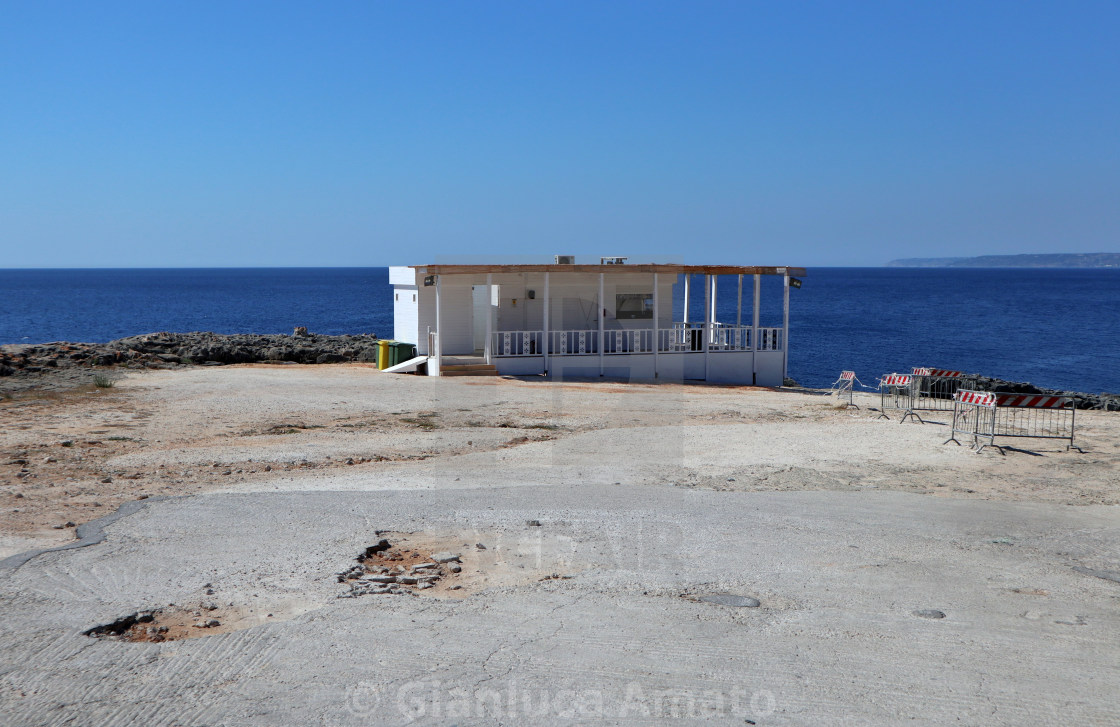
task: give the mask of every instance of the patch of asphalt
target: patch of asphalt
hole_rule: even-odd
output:
[[[19,553],[0,560],[0,571],[14,571],[36,556],[46,553],[86,547],[102,543],[106,538],[104,527],[113,523],[122,518],[135,513],[151,503],[175,498],[167,496],[156,496],[138,500],[125,502],[115,511],[105,516],[78,526],[75,531],[78,539],[73,542],[58,546]]]

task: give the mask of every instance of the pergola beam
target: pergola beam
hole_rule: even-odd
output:
[[[461,274],[546,273],[593,273],[605,275],[620,275],[640,273],[721,275],[778,275],[805,276],[805,267],[774,267],[711,265],[641,264],[605,265],[567,265],[545,264],[507,265],[439,265],[410,266],[422,274],[447,275]]]

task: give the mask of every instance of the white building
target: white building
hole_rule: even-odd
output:
[[[782,385],[787,369],[790,276],[805,274],[802,268],[653,264],[539,264],[535,265],[435,265],[390,267],[390,282],[394,290],[394,339],[416,344],[430,375],[488,371],[511,375],[548,375],[555,378],[613,377],[634,380],[700,380],[731,384]],[[782,328],[759,326],[761,278],[764,274],[783,277]],[[716,320],[717,276],[737,275],[738,312],[734,321]],[[688,299],[703,294],[704,320],[688,321]],[[673,320],[673,291],[682,284],[685,302],[683,320]],[[744,286],[747,296],[744,320]]]

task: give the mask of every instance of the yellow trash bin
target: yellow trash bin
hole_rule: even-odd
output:
[[[378,349],[377,362],[379,371],[387,368],[391,365],[390,358],[390,340],[384,339],[378,341]]]

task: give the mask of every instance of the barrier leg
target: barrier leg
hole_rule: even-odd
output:
[[[885,404],[886,396],[886,387],[881,385],[880,388],[881,398],[880,413],[876,420],[883,418],[890,420],[890,417],[886,413],[886,408]]]
[[[953,442],[959,445],[957,446],[962,446],[960,441],[956,439],[957,424],[958,418],[958,402],[954,400],[953,416],[951,426],[951,437],[944,442],[943,445]]]
[[[905,422],[908,417],[913,417],[920,423],[925,424],[924,420],[914,411],[915,403],[915,387],[913,382],[907,390],[908,405],[900,421],[900,424]]]
[[[978,455],[986,448],[990,446],[995,448],[1000,452],[1001,456],[1006,456],[1003,446],[995,445],[994,441],[998,411],[998,407],[992,407],[990,411],[991,423],[990,432],[981,435],[979,431],[980,426],[979,415],[977,416],[974,431],[975,451]],[[981,436],[987,437],[987,443],[981,443]]]
[[[907,409],[900,421],[900,424],[906,421],[907,417],[912,417],[916,419],[920,423],[925,424],[924,420],[912,409]]]

